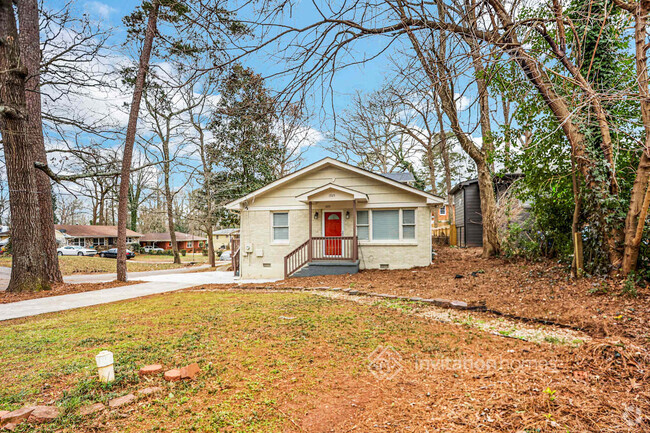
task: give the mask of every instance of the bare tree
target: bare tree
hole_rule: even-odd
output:
[[[366,169],[387,173],[404,168],[403,162],[416,159],[416,143],[395,126],[401,122],[401,107],[395,104],[390,95],[383,91],[378,91],[367,95],[357,92],[353,98],[349,108],[337,119],[338,126],[332,139],[333,143],[326,148],[331,152],[348,161],[353,161]]]
[[[312,143],[313,137],[310,136],[312,131],[307,124],[307,117],[302,103],[288,103],[284,109],[280,111],[277,122],[277,135],[280,141],[281,147],[283,153],[278,164],[278,172],[276,176],[280,178],[295,170],[303,160],[304,153],[308,150]]]
[[[128,194],[131,171],[131,165],[140,105],[154,40],[160,4],[157,0],[153,0],[149,13],[148,21],[137,74],[134,89],[126,135],[120,180],[118,212],[118,236],[117,245],[118,249],[117,262],[117,281],[126,281],[126,227],[128,215]]]

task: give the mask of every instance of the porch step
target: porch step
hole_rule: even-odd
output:
[[[359,272],[359,260],[355,261],[316,261],[310,262],[289,277],[306,277],[326,275],[333,275],[354,274]]]

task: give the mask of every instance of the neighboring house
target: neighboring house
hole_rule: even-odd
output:
[[[325,158],[263,187],[241,198],[227,204],[226,208],[240,213],[240,253],[234,252],[235,272],[239,267],[242,278],[280,278],[293,275],[300,276],[353,273],[361,269],[404,269],[419,266],[428,266],[431,262],[431,207],[443,203],[443,199],[381,175],[329,158]]]
[[[59,230],[56,230],[55,228],[55,234],[56,242],[58,247],[66,245],[66,238],[64,234]]]
[[[455,185],[450,191],[450,195],[452,196],[455,209],[455,221],[457,237],[457,245],[463,247],[481,247],[483,244],[483,232],[480,193],[478,179],[472,179]],[[503,195],[514,181],[522,177],[522,174],[504,174],[494,178],[495,193],[497,200]]]
[[[117,226],[91,225],[64,225],[56,224],[55,229],[60,231],[64,235],[67,245],[90,247],[100,247],[100,249],[107,249],[117,246]],[[142,236],[142,234],[127,229],[127,245],[132,244],[137,244]]]
[[[0,226],[0,246],[4,246],[8,244],[10,239],[10,228],[7,226]],[[57,246],[66,245],[66,238],[64,234],[59,230],[55,230],[55,235]]]
[[[450,217],[451,211],[450,206],[448,201],[445,201],[442,205],[433,209],[432,214],[432,228],[445,227],[449,227],[450,223]]]
[[[207,241],[208,238],[179,232],[175,232],[178,250],[185,250],[188,252],[198,252],[202,251]],[[143,235],[140,239],[140,245],[143,247],[154,247],[161,248],[165,250],[172,250],[171,236],[169,232],[164,233],[148,233]]]
[[[11,232],[10,233],[10,228],[11,227],[2,225],[1,227],[0,225],[0,242],[4,242],[9,240]]]
[[[230,243],[233,236],[239,236],[239,228],[227,228],[225,229],[217,230],[213,232],[214,240],[214,245],[215,249],[226,249],[226,250],[230,249]]]

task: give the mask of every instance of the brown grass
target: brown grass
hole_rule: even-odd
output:
[[[537,344],[491,335],[468,328],[439,323],[380,306],[367,306],[305,294],[200,291],[169,294],[7,322],[0,343],[0,379],[5,386],[0,395],[0,409],[12,409],[28,402],[57,404],[64,409],[64,417],[40,431],[90,432],[157,431],[283,432],[526,432],[643,432],[650,409],[647,375],[650,367],[646,350],[628,343],[601,340],[577,349],[560,344]],[[164,386],[164,392],[127,406],[84,419],[74,416],[79,406],[105,400],[151,385]],[[140,366],[157,361],[172,368],[195,361],[203,368],[196,381],[168,384],[158,377],[146,381],[134,374]],[[94,355],[103,348],[116,353],[117,380],[112,386],[102,386],[95,381]],[[390,348],[399,364],[392,370],[378,370],[377,347]],[[640,420],[626,415],[627,411],[634,414],[642,413]],[[375,373],[395,372],[390,378]]]

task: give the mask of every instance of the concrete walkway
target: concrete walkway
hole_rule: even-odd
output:
[[[134,273],[129,273],[129,280],[142,280],[144,283],[93,291],[28,300],[5,304],[0,304],[0,321],[43,314],[136,298],[149,295],[174,291],[199,285],[208,284],[259,283],[277,281],[275,280],[236,280],[232,272],[214,271],[209,272],[185,273],[174,270],[177,272],[161,271]],[[95,275],[75,276],[76,277],[89,277],[106,278],[105,281],[112,281],[115,277],[103,277],[99,274]],[[101,280],[94,280],[95,283]]]

